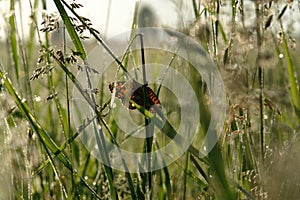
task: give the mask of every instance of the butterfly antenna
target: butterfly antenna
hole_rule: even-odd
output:
[[[121,68],[122,68],[122,69],[125,73],[126,78],[130,77],[129,78],[129,79],[134,80],[132,76],[129,74],[127,70],[123,65],[119,64],[118,65],[117,70],[114,78],[113,87],[111,102],[109,108],[110,106],[110,110],[111,109],[113,105],[115,100],[116,90],[117,82],[119,73]],[[133,42],[136,37],[136,34],[130,41],[127,47],[123,56],[120,61],[122,64]]]
[[[125,51],[125,52],[123,56],[120,61],[123,62],[127,55],[128,55],[129,51],[132,46],[132,45],[136,38],[141,36],[141,34],[137,34],[133,36],[129,42],[129,43],[126,50]],[[125,76],[129,76],[127,78],[129,77],[132,81],[133,80],[135,79],[130,75],[132,74],[129,74],[127,70],[123,65],[119,65],[118,68],[117,72],[119,72],[119,71],[121,67],[124,72],[125,72]],[[143,50],[142,60],[144,60],[144,51],[143,44],[141,44],[142,52]]]
[[[161,88],[163,82],[169,69],[175,58],[180,49],[180,47],[178,47],[174,53],[168,65],[167,66],[167,67],[163,74],[161,78],[161,81],[159,85],[159,88],[158,88],[156,96],[159,97],[159,95]]]

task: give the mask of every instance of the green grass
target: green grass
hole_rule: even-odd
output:
[[[285,21],[294,11],[287,5],[252,2],[256,10],[247,10],[244,0],[233,6],[231,1],[224,1],[230,5],[230,12],[225,12],[226,8],[216,1],[198,6],[198,1],[190,0],[195,18],[193,22],[182,30],[204,46],[220,71],[226,90],[227,113],[223,131],[217,143],[209,154],[203,158],[199,158],[199,149],[209,125],[211,115],[209,107],[211,102],[209,92],[201,76],[185,61],[179,58],[175,54],[150,50],[145,51],[145,62],[142,58],[140,51],[128,51],[120,57],[112,52],[113,47],[106,44],[89,20],[78,15],[79,4],[69,4],[62,0],[54,0],[58,13],[58,17],[35,11],[40,7],[48,8],[44,1],[34,0],[32,6],[29,39],[24,39],[14,12],[18,4],[14,1],[10,1],[6,25],[10,28],[4,41],[0,43],[8,50],[0,56],[0,178],[0,199],[253,199],[297,199],[299,195],[299,140],[300,120],[299,69],[298,46],[299,38],[293,38],[296,34],[293,29],[285,24],[294,21]],[[135,76],[143,77],[142,72],[133,67],[153,62],[162,63],[179,72],[190,80],[190,84],[197,95],[201,112],[200,127],[195,134],[197,138],[184,155],[166,167],[150,172],[123,172],[112,168],[99,162],[83,144],[81,139],[90,133],[95,139],[94,144],[99,149],[98,153],[104,162],[109,163],[115,161],[109,155],[112,143],[131,152],[152,152],[168,144],[176,135],[180,118],[178,100],[172,92],[156,84],[150,85],[155,92],[160,88],[159,99],[167,112],[155,115],[132,101],[138,109],[129,111],[129,115],[139,124],[151,121],[146,131],[147,135],[159,130],[155,136],[145,139],[128,137],[118,126],[109,109],[111,95],[107,86],[115,80],[116,70],[120,67],[119,76],[134,68]],[[84,42],[81,31],[89,33],[115,61],[98,81],[97,93],[87,92],[76,75],[79,71],[84,74],[89,90],[96,89],[90,84],[96,72],[81,63],[87,64],[87,57],[92,45]],[[80,108],[72,109],[72,90],[77,90],[86,104],[96,114],[94,118],[87,118],[79,125],[74,123],[73,116],[82,114]],[[56,32],[57,24],[60,19],[60,28],[64,23],[63,45],[59,48],[53,44],[50,35]],[[132,28],[138,27],[141,5],[137,0],[133,16]],[[150,168],[157,160],[151,153],[144,161]],[[125,170],[131,166],[128,160],[121,159],[121,165]],[[135,39],[131,45],[140,45],[139,37],[131,35]],[[247,20],[253,20],[253,24],[249,26]],[[107,143],[104,138],[109,138],[111,145]],[[67,38],[71,38],[71,43],[66,43]],[[168,117],[164,124],[164,115]],[[179,5],[186,5],[183,0]],[[43,22],[37,20],[42,16]],[[253,18],[247,19],[250,14]],[[178,8],[184,10],[184,6]]]

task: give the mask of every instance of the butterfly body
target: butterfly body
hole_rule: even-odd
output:
[[[137,104],[143,107],[153,113],[155,113],[156,112],[154,106],[160,109],[161,109],[161,105],[159,100],[153,90],[149,87],[145,85],[143,85],[135,81],[130,81],[124,82],[126,81],[121,81],[116,83],[116,92],[115,96],[122,101],[123,105],[128,106],[129,109],[136,109],[136,107],[134,104],[130,103],[130,100],[134,101]],[[110,91],[113,92],[114,84],[115,83],[111,83],[109,86]]]

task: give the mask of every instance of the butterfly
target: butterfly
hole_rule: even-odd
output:
[[[131,100],[135,102],[137,104],[143,107],[153,113],[155,113],[156,112],[154,107],[161,109],[161,104],[158,98],[154,92],[151,88],[145,85],[143,85],[135,81],[118,81],[120,82],[116,82],[116,92],[115,96],[119,99],[121,100],[123,105],[128,106],[129,109],[136,109],[135,105],[129,102]],[[108,85],[111,93],[113,92],[114,84],[115,83],[112,83]],[[144,90],[145,88],[146,96],[146,100],[144,100]],[[144,107],[144,102],[146,104]]]

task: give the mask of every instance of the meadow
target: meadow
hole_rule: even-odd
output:
[[[300,72],[299,45],[299,4],[295,1],[213,1],[182,0],[172,1],[180,16],[184,16],[188,5],[192,8],[193,20],[178,25],[177,30],[163,29],[156,41],[147,41],[147,34],[139,35],[137,29],[154,25],[151,7],[143,5],[141,1],[136,1],[129,39],[122,41],[104,38],[101,30],[97,30],[88,18],[79,14],[84,5],[76,1],[53,0],[57,9],[57,13],[39,12],[47,9],[47,1],[31,0],[30,25],[23,24],[14,12],[21,2],[10,1],[8,10],[2,11],[6,35],[1,39],[0,72],[0,199],[201,199],[298,199],[300,195],[300,135],[300,99],[299,80]],[[216,133],[217,141],[205,156],[201,156],[203,141],[211,129],[210,124],[217,119],[219,124],[211,132]],[[181,36],[187,37],[196,46],[183,44],[171,52],[164,51],[163,46],[178,40]],[[127,103],[124,98],[123,84],[130,79],[138,89]],[[127,152],[142,153],[147,156],[134,160],[120,156],[120,148]],[[223,81],[214,84],[209,82],[205,72],[214,72]],[[173,142],[176,146],[168,149],[165,159],[160,160],[160,154],[154,153]],[[195,98],[180,88],[185,86],[180,78],[189,80],[186,88],[192,89]],[[193,65],[193,60],[199,61],[203,73],[199,73]],[[161,49],[146,48],[158,41],[163,45]],[[186,148],[181,142],[191,137],[193,141]],[[28,37],[24,37],[22,30],[23,26],[29,26]],[[189,60],[179,56],[186,49]],[[146,77],[152,77],[147,87],[142,84],[147,82]],[[198,103],[196,107],[191,106],[192,98]],[[147,108],[148,104],[155,105],[154,109]],[[167,82],[173,88],[164,87]],[[159,65],[166,66],[161,71]],[[181,147],[185,152],[180,154]]]

